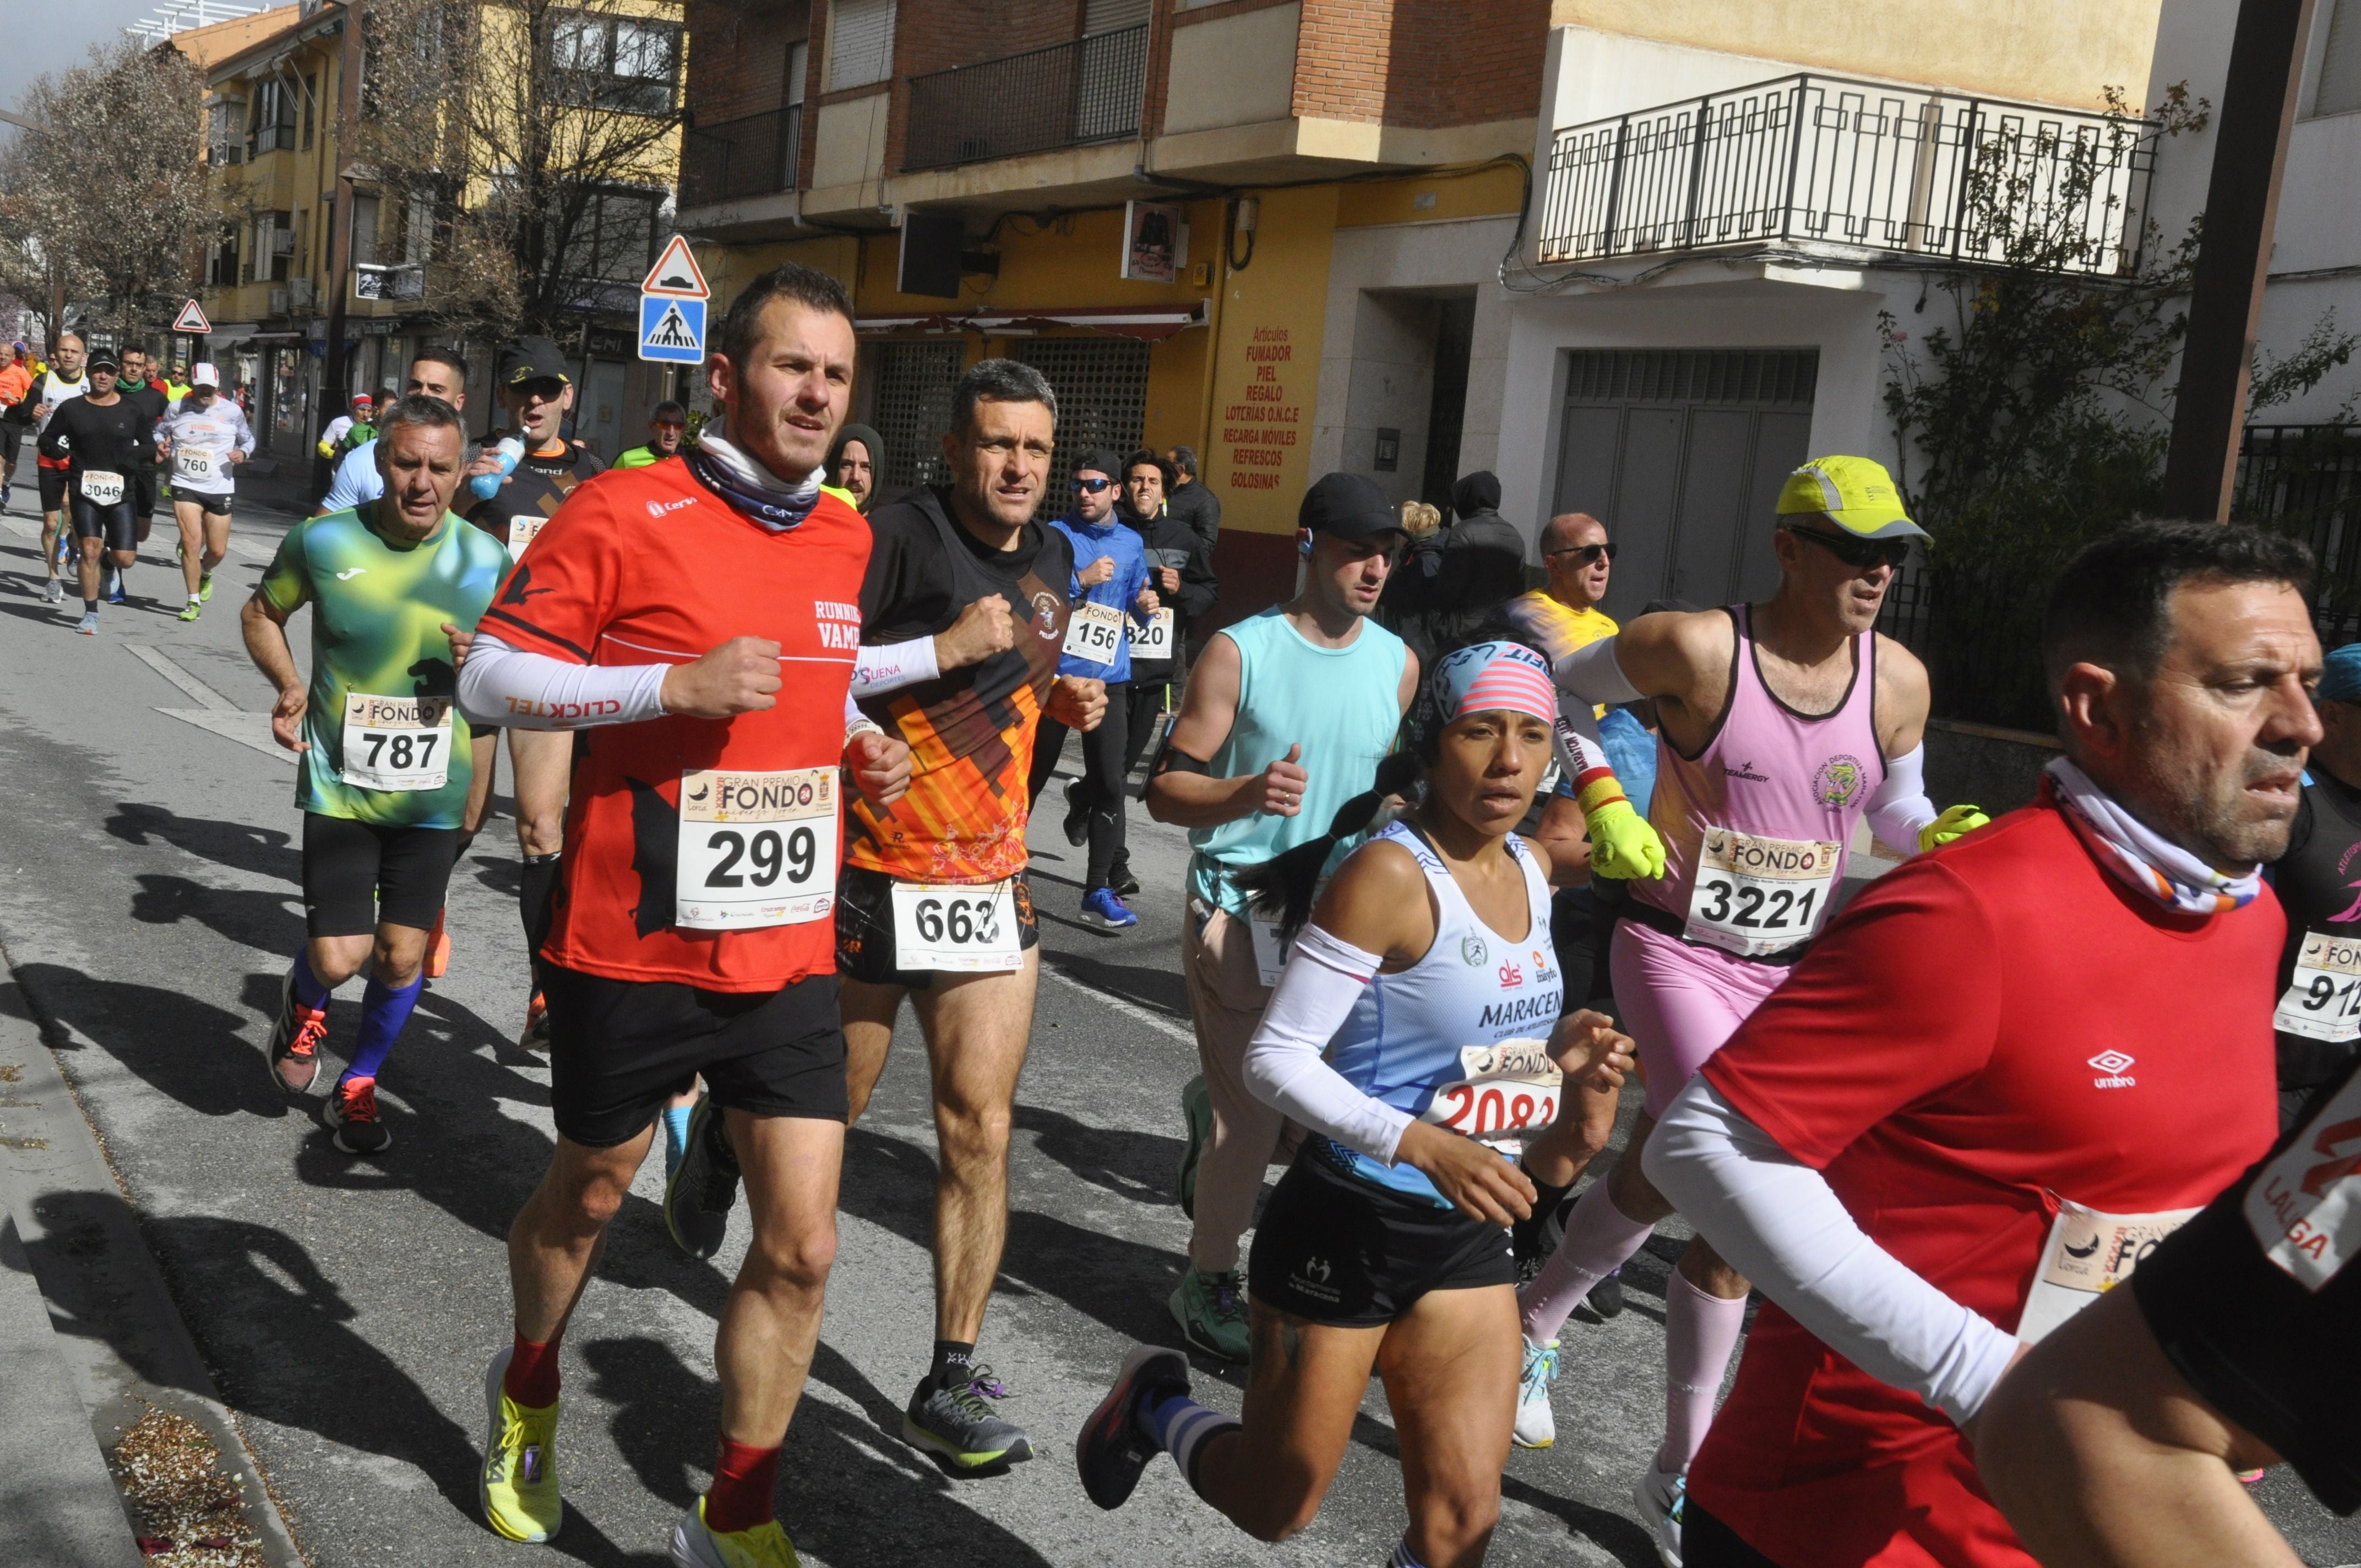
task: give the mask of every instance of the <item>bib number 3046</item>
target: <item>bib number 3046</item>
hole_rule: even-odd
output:
[[[1008,882],[974,885],[896,883],[892,887],[896,968],[913,971],[1005,972],[1022,968],[1021,935],[1012,886]]]
[[[838,773],[832,767],[773,772],[708,770],[682,775],[675,921],[678,927],[706,930],[740,930],[808,922],[827,917],[833,912],[839,854]]]
[[[1756,836],[1712,827],[1703,833],[1695,885],[1685,932],[1688,939],[1747,957],[1773,952],[1810,938],[1823,920],[1839,868],[1839,846],[1830,841],[1791,840]]]
[[[344,716],[341,777],[346,784],[376,791],[430,791],[441,789],[447,782],[453,733],[452,701],[449,697],[401,697],[347,693]]]

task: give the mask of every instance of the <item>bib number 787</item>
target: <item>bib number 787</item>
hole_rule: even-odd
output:
[[[837,771],[826,767],[773,772],[708,770],[683,775],[681,784],[674,925],[687,929],[739,930],[807,922],[829,916],[834,906],[838,839]]]

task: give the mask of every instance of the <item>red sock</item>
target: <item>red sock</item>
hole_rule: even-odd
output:
[[[704,1520],[709,1530],[719,1535],[745,1530],[774,1519],[773,1495],[775,1474],[781,1452],[778,1446],[762,1448],[738,1443],[723,1436],[714,1480],[705,1498]]]
[[[512,1354],[503,1378],[503,1391],[517,1404],[529,1408],[540,1409],[555,1403],[559,1395],[558,1335],[546,1343],[529,1343],[520,1332],[514,1336]]]

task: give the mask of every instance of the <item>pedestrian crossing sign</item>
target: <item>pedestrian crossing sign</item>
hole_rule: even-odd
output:
[[[647,361],[697,365],[703,361],[708,303],[704,299],[667,294],[643,294],[641,301],[639,357]]]

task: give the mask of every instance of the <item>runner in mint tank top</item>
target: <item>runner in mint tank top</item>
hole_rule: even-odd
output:
[[[1234,871],[1268,861],[1319,837],[1390,751],[1419,680],[1417,662],[1400,640],[1368,618],[1406,542],[1397,510],[1369,479],[1332,473],[1308,490],[1299,514],[1304,586],[1294,599],[1213,634],[1193,668],[1168,741],[1151,766],[1145,805],[1155,820],[1189,828],[1192,849],[1180,958],[1203,1071],[1181,1093],[1186,1138],[1178,1180],[1181,1206],[1193,1221],[1189,1268],[1169,1303],[1187,1343],[1203,1353],[1244,1362],[1249,1343],[1238,1250],[1282,1129],[1280,1113],[1250,1093],[1244,1078],[1244,1053],[1280,963],[1271,923],[1252,921]],[[1338,842],[1322,870],[1330,869],[1352,846]]]
[[[1785,976],[1828,916],[1854,829],[1865,815],[1880,840],[1906,856],[1957,837],[1986,820],[1971,806],[1938,814],[1924,792],[1922,735],[1929,704],[1926,670],[1905,648],[1872,630],[1886,590],[1920,529],[1907,519],[1886,470],[1864,457],[1824,457],[1795,470],[1781,491],[1773,542],[1782,580],[1768,602],[1691,614],[1653,614],[1557,661],[1559,686],[1595,702],[1654,698],[1662,723],[1651,819],[1664,845],[1664,877],[1632,883],[1611,959],[1616,997],[1646,1072],[1647,1103],[1630,1146],[1640,1149],[1669,1102]],[[1716,1397],[1742,1326],[1749,1285],[1700,1238],[1690,1242],[1666,1290],[1666,1437],[1633,1495],[1666,1563],[1678,1563],[1684,1478],[1712,1420]],[[1593,1285],[1637,1251],[1669,1209],[1633,1159],[1587,1191],[1567,1221],[1564,1243],[1521,1296],[1529,1370],[1520,1400],[1518,1442],[1539,1447],[1554,1433],[1547,1390],[1557,1332]]]
[[[1289,959],[1252,1034],[1244,1069],[1253,1094],[1307,1134],[1258,1223],[1250,1264],[1253,1353],[1243,1421],[1193,1402],[1180,1351],[1136,1348],[1076,1443],[1084,1490],[1103,1508],[1121,1506],[1155,1453],[1167,1452],[1199,1497],[1252,1535],[1276,1541],[1311,1523],[1340,1464],[1371,1372],[1380,1372],[1401,1442],[1408,1530],[1390,1561],[1398,1565],[1477,1563],[1497,1521],[1519,1372],[1510,1223],[1528,1215],[1535,1191],[1513,1162],[1521,1142],[1556,1121],[1569,1078],[1620,1085],[1629,1043],[1597,1012],[1560,1019],[1562,987],[1549,934],[1551,853],[1514,835],[1550,762],[1558,700],[1544,655],[1521,642],[1488,640],[1438,658],[1407,751],[1388,756],[1322,834],[1231,878],[1254,915],[1277,916],[1292,940]],[[1313,900],[1331,852],[1398,793],[1419,803],[1347,857]]]

